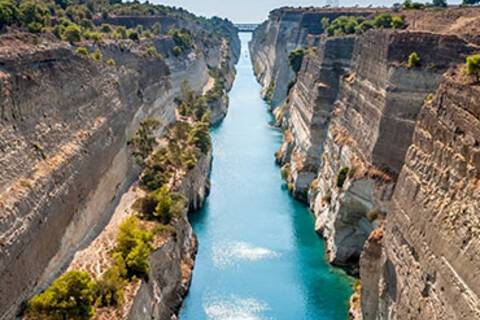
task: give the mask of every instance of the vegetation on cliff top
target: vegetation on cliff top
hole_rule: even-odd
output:
[[[406,27],[405,18],[402,16],[395,16],[389,13],[385,13],[377,15],[371,19],[359,16],[341,16],[330,22],[323,18],[321,22],[325,29],[327,36],[335,36],[351,34],[360,34],[370,29],[381,29],[379,28],[387,29],[391,28],[396,29],[402,29]]]
[[[305,50],[301,48],[300,48],[290,52],[288,57],[289,61],[289,64],[292,68],[295,73],[297,73],[300,71],[301,65],[302,64],[305,53]]]
[[[477,83],[480,81],[480,54],[476,54],[474,55],[468,56],[466,59],[466,74],[470,76],[474,76]]]

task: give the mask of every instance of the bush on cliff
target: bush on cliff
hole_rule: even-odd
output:
[[[149,269],[148,258],[153,249],[152,245],[153,237],[153,233],[140,229],[140,221],[135,217],[129,217],[120,225],[115,252],[125,261],[128,277],[131,278],[135,276],[147,279]]]
[[[469,56],[466,59],[466,74],[474,76],[477,83],[480,81],[480,54],[477,54]]]
[[[192,35],[189,30],[183,29],[181,30],[173,28],[169,30],[168,35],[172,36],[173,40],[174,41],[176,46],[179,47],[184,50],[191,48],[193,45],[193,40]]]
[[[100,307],[120,306],[123,303],[124,293],[123,289],[127,282],[127,268],[124,260],[118,252],[113,255],[113,264],[101,277],[96,283],[94,287],[94,292],[96,299],[96,304]]]
[[[14,23],[18,15],[16,3],[12,0],[1,0],[0,3],[0,28],[2,28],[7,25]]]
[[[169,187],[164,185],[160,188],[149,193],[146,197],[138,199],[134,204],[132,208],[136,211],[139,212],[142,218],[150,220],[155,220],[165,225],[169,224],[171,222],[172,218],[180,216],[185,208],[186,204],[186,200],[180,194],[170,191]]]
[[[366,19],[365,17],[345,16],[341,16],[332,21],[326,29],[327,36],[338,36],[351,34],[355,33],[360,34],[370,29],[379,28],[389,28],[402,29],[406,27],[405,18],[402,16],[393,16],[389,13],[385,13],[377,15],[372,19]]]
[[[291,51],[288,57],[289,61],[289,64],[292,68],[295,73],[298,73],[300,70],[303,60],[305,54],[305,50],[301,48]]]
[[[415,52],[412,52],[409,56],[408,58],[407,67],[410,68],[418,67],[420,64],[420,59],[419,55]]]
[[[19,20],[26,26],[31,26],[35,25],[46,26],[49,22],[51,14],[47,6],[43,1],[35,0],[26,0],[21,2],[19,6]]]
[[[432,3],[433,6],[435,7],[439,7],[446,8],[447,6],[447,1],[445,0],[433,0]]]
[[[75,50],[75,54],[76,53],[80,55],[88,56],[88,49],[84,47],[79,47]]]
[[[189,143],[195,145],[201,152],[205,154],[210,150],[211,146],[211,141],[208,124],[202,122],[198,122],[194,124],[192,129],[189,135]]]
[[[151,154],[156,143],[155,138],[153,134],[155,129],[160,125],[159,121],[153,118],[147,118],[141,122],[137,131],[132,139],[127,142],[127,145],[131,146],[132,150],[132,154],[135,158],[139,164],[143,164],[145,159]]]
[[[27,315],[35,319],[89,319],[94,315],[95,311],[93,306],[95,299],[94,291],[95,283],[87,272],[71,271],[66,273],[54,281],[51,286],[42,293],[36,296],[30,300]]]
[[[337,176],[337,180],[336,184],[338,188],[343,188],[345,182],[349,172],[349,168],[347,167],[343,167],[339,172]]]
[[[82,34],[81,30],[79,26],[75,24],[70,24],[72,25],[67,26],[64,31],[62,35],[62,38],[67,41],[71,43],[73,43],[81,41],[81,34]]]

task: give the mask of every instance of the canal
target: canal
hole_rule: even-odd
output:
[[[212,186],[211,193],[203,209],[191,215],[190,219],[199,240],[199,248],[191,288],[180,314],[180,320],[239,320],[274,319],[343,320],[347,318],[348,299],[351,293],[351,283],[344,273],[328,265],[324,257],[323,241],[314,231],[314,220],[306,207],[291,197],[282,182],[279,169],[274,162],[274,153],[281,144],[282,134],[279,130],[268,126],[272,119],[266,104],[259,95],[261,89],[254,76],[248,49],[251,34],[241,32],[242,54],[237,69],[238,73],[230,95],[229,113],[221,125],[212,130],[214,158],[211,176]]]

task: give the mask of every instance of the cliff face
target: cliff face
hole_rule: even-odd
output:
[[[477,276],[480,264],[476,248],[479,244],[479,198],[480,150],[478,145],[480,113],[478,101],[480,93],[478,86],[473,86],[465,81],[460,67],[444,76],[434,99],[423,106],[414,133],[412,143],[408,150],[392,201],[392,206],[385,229],[385,235],[380,247],[384,251],[373,259],[362,258],[363,263],[377,264],[381,275],[377,282],[363,289],[364,319],[380,319],[384,318],[399,319],[415,318],[462,319],[475,319],[480,317],[479,299],[480,285]],[[368,249],[364,255],[370,255],[372,250]]]
[[[283,36],[269,30],[281,29],[282,19],[278,18],[298,9],[282,9],[272,14],[269,20],[257,29],[251,48],[258,78],[265,88],[279,74],[294,73],[290,71],[278,72],[277,68],[290,68],[287,61],[277,62],[287,56],[290,48],[281,43],[295,43],[307,49],[301,68],[289,92],[276,86],[275,90],[283,90],[285,96],[272,101],[277,122],[285,131],[284,143],[275,156],[295,198],[308,202],[316,218],[316,228],[326,240],[326,254],[331,263],[345,267],[354,274],[360,274],[362,287],[353,301],[355,318],[377,319],[444,318],[465,319],[478,317],[476,282],[465,270],[476,270],[474,258],[469,257],[468,247],[478,239],[468,227],[477,220],[473,212],[479,201],[467,195],[466,186],[461,190],[466,193],[453,202],[452,197],[458,193],[460,181],[476,184],[475,161],[474,140],[468,138],[468,148],[448,142],[453,133],[474,137],[475,115],[475,96],[467,86],[463,89],[443,76],[448,69],[465,61],[465,56],[473,51],[467,29],[457,38],[447,26],[444,33],[414,32],[413,20],[430,32],[428,21],[440,13],[408,14],[408,31],[371,30],[361,35],[325,38],[313,32],[298,43],[298,34],[289,31],[299,29],[301,18],[284,30]],[[424,105],[442,83],[432,105],[453,104],[463,112],[455,110],[463,126],[453,124],[448,111],[443,107],[432,115],[432,108]],[[447,116],[452,133],[435,130],[427,134],[426,123],[432,125]],[[449,226],[444,221],[462,208],[471,213]],[[420,55],[421,63],[415,67],[407,66],[407,60],[412,51]],[[424,175],[428,177],[422,199],[417,198]],[[465,269],[456,257],[463,254],[470,264]],[[459,24],[459,18],[454,13],[446,23]],[[425,135],[447,147],[443,147],[432,141],[425,147]],[[438,243],[439,233],[449,245]],[[460,297],[463,305],[455,305],[454,297]],[[417,152],[416,140],[424,150],[422,154]],[[454,155],[457,148],[468,154]],[[411,169],[420,171],[409,178]],[[455,158],[464,159],[461,165]]]
[[[261,25],[255,30],[250,47],[255,74],[263,87],[263,93],[264,97],[270,90],[269,96],[273,108],[281,104],[287,96],[287,90],[290,82],[294,80],[295,76],[294,72],[289,68],[288,55],[292,50],[303,47],[309,42],[309,35],[317,35],[323,33],[323,28],[320,22],[323,17],[327,17],[331,20],[346,13],[346,12],[336,10],[280,8],[271,12],[268,20]],[[375,11],[366,9],[364,10],[348,10],[347,14],[354,15],[366,15]]]
[[[149,282],[142,282],[128,314],[128,319],[151,319],[168,320],[177,313],[186,294],[191,280],[191,275],[197,247],[197,240],[187,219],[187,211],[175,224],[175,234],[171,237],[158,249],[153,252],[150,257],[150,263]],[[198,160],[197,166],[183,178],[179,192],[187,198],[189,210],[197,210],[201,208],[210,188],[209,176],[212,158],[212,151]]]
[[[208,67],[216,67],[225,59],[229,60],[230,72],[234,72],[233,65],[238,57],[236,34],[210,42],[205,50],[200,30],[195,39],[197,50],[189,50],[177,57],[171,54],[174,43],[170,37],[159,37],[144,45],[154,45],[161,57],[146,56],[143,43],[134,44],[130,41],[109,42],[91,47],[100,49],[105,59],[113,58],[117,66],[110,66],[73,53],[69,45],[49,37],[20,33],[8,33],[0,37],[1,98],[0,142],[2,175],[0,179],[0,205],[1,209],[0,230],[0,308],[3,320],[12,318],[21,302],[40,290],[56,277],[78,248],[87,243],[105,226],[121,196],[136,178],[138,171],[127,148],[127,142],[136,131],[140,122],[150,115],[160,119],[163,127],[175,121],[175,98],[185,80],[196,93],[201,93],[209,79]],[[192,193],[197,189],[193,207],[197,207],[205,193],[192,186]],[[185,225],[189,240],[192,232]]]

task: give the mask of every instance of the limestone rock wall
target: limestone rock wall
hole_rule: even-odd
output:
[[[188,81],[193,90],[200,93],[209,80],[208,67],[225,48],[220,48],[225,41],[211,41],[208,52],[203,50],[202,36],[196,35],[196,50],[188,50],[177,58],[170,54],[174,42],[168,37],[157,38],[152,42],[162,57],[149,57],[145,52],[143,43],[134,44],[130,41],[110,42],[98,45],[91,44],[91,49],[100,48],[105,59],[114,58],[117,66],[111,66],[74,53],[69,45],[50,37],[13,32],[0,36],[1,93],[0,100],[0,165],[2,172],[0,179],[0,319],[12,319],[21,303],[43,288],[60,274],[77,249],[91,240],[107,222],[120,197],[136,178],[138,172],[126,144],[136,131],[140,122],[148,116],[155,116],[165,126],[175,121],[175,99],[183,82]],[[234,47],[227,49],[233,65],[238,57]],[[237,35],[233,33],[227,44],[236,42]],[[200,192],[195,203],[199,204],[205,194]]]
[[[280,8],[271,12],[268,20],[261,25],[255,30],[250,47],[251,54],[256,76],[263,88],[262,95],[266,96],[270,87],[271,93],[271,102],[272,108],[279,106],[286,98],[289,84],[296,76],[289,66],[288,55],[292,50],[306,46],[309,42],[309,36],[323,33],[323,28],[320,22],[323,17],[327,17],[332,21],[337,17],[343,15],[368,15],[375,11],[370,9],[350,10],[317,9],[313,8],[308,9],[302,8],[298,9],[292,8]]]
[[[478,140],[480,136],[479,128],[480,112],[478,101],[480,94],[479,88],[466,82],[460,67],[445,75],[434,99],[423,106],[414,132],[412,145],[408,149],[404,166],[399,177],[385,229],[382,255],[376,260],[383,272],[378,282],[363,289],[369,291],[362,300],[362,305],[371,306],[364,311],[364,319],[476,319],[480,317],[480,285],[478,278],[480,262],[477,254],[479,243],[479,187],[480,169]]]
[[[342,266],[361,278],[362,286],[352,301],[352,314],[358,319],[478,319],[478,292],[474,275],[479,265],[472,254],[478,238],[474,232],[478,202],[476,198],[476,149],[477,95],[474,87],[462,83],[461,68],[449,76],[448,70],[465,61],[465,56],[475,51],[470,29],[464,29],[459,37],[453,32],[463,20],[455,9],[447,11],[452,14],[427,12],[407,15],[408,31],[371,30],[360,36],[325,38],[314,33],[299,38],[300,21],[286,18],[292,12],[299,13],[302,9],[280,9],[255,31],[251,47],[256,74],[266,93],[272,82],[289,83],[292,71],[277,71],[288,67],[285,60],[292,47],[307,47],[307,52],[295,82],[288,93],[274,86],[272,104],[277,124],[285,130],[284,143],[276,155],[293,196],[308,202],[316,218],[316,228],[325,239],[327,257],[331,263]],[[420,56],[420,65],[413,67],[407,65],[408,57],[414,51]],[[430,20],[434,15],[453,25],[434,28]],[[412,22],[418,22],[422,32],[417,32]],[[466,18],[476,16],[472,9]],[[436,98],[429,102],[437,90]]]
[[[135,297],[128,319],[149,319],[170,320],[172,316],[176,315],[187,292],[191,279],[191,273],[197,247],[197,241],[187,218],[187,212],[177,221],[175,227],[177,233],[150,255],[150,272],[148,282],[143,281],[140,288]],[[212,151],[200,158],[196,166],[182,181],[179,192],[188,198],[189,210],[193,211],[200,209],[210,189],[209,176],[212,158]]]

